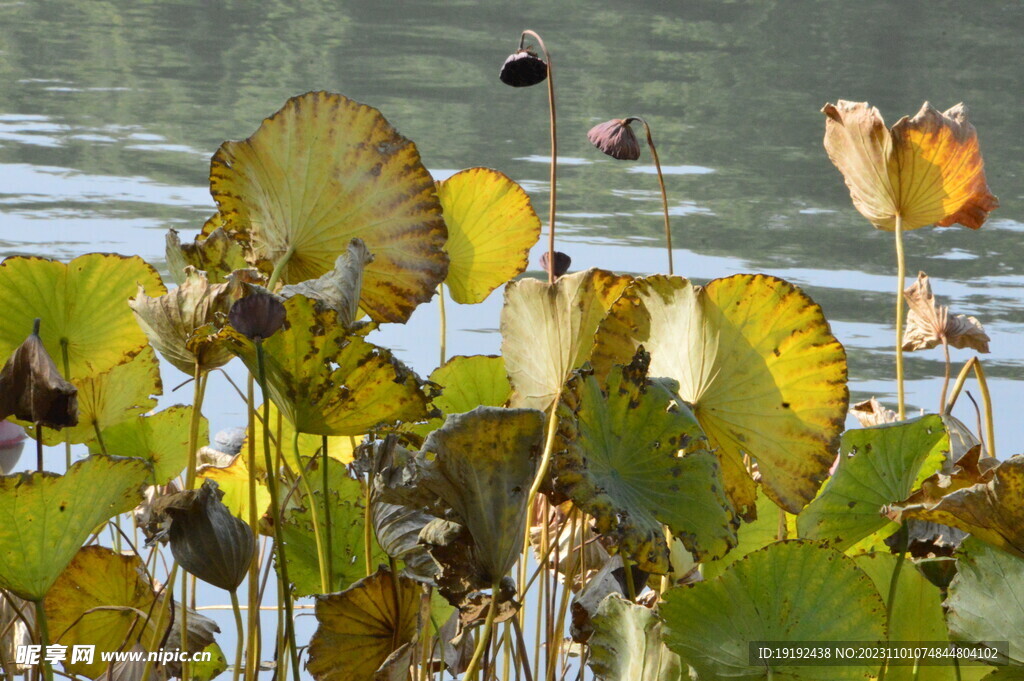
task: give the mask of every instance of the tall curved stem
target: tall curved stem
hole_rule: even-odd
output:
[[[548,263],[549,261],[548,283],[553,284],[555,280],[554,270],[555,256],[555,223],[556,209],[557,143],[556,111],[553,80],[553,64],[549,53],[541,37],[535,32],[531,30],[524,30],[521,35],[520,44],[521,50],[528,35],[535,40],[543,53],[547,68],[547,84],[549,103],[549,119],[551,156],[549,180],[550,187]]]
[[[650,127],[646,120],[641,117],[630,117],[624,120],[627,125],[633,121],[637,121],[643,124],[645,130],[646,138],[655,166],[661,194],[664,220],[665,235],[668,260],[668,271],[669,275],[674,275],[672,243],[669,212],[666,188],[659,156],[654,143]]]
[[[903,420],[905,416],[904,369],[902,344],[904,304],[903,294],[905,285],[905,263],[903,243],[903,221],[901,216],[897,214],[895,224],[895,237],[897,261],[897,281],[898,279],[896,306],[896,360],[898,415],[899,420]]]

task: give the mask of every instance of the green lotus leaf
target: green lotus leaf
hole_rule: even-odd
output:
[[[662,641],[662,623],[651,609],[630,602],[616,594],[611,594],[602,601],[593,620],[593,634],[589,641],[590,656],[589,664],[598,677],[605,681],[682,681],[684,671],[678,655],[670,651]]]
[[[501,316],[502,351],[511,385],[515,392],[512,398],[512,406],[545,410],[557,401],[564,384],[573,370],[581,367],[590,355],[594,334],[601,320],[631,279],[596,268],[559,277],[553,286],[535,279],[525,279],[510,283],[506,288],[504,305]],[[627,363],[635,352],[635,348],[619,363]]]
[[[896,532],[900,526],[882,514],[882,507],[905,499],[920,482],[940,469],[950,449],[949,439],[941,418],[936,415],[928,415],[920,418],[862,429],[849,430],[842,435],[840,463],[835,473],[822,489],[821,494],[798,516],[798,526],[801,538],[827,540],[838,549],[844,550],[874,533],[877,541]]]
[[[345,589],[366,575],[366,556],[364,530],[365,504],[365,492],[360,482],[349,477],[345,465],[329,458],[326,502],[324,494],[322,459],[318,457],[312,460],[303,459],[305,474],[316,504],[316,516],[323,533],[327,509],[330,513],[331,529],[330,542],[331,568],[334,580],[329,586],[331,592]],[[287,548],[288,574],[299,597],[322,593],[317,547],[310,499],[304,492],[305,486],[300,484],[283,514],[282,532]],[[370,563],[375,565],[388,559],[374,541]],[[322,534],[326,552],[327,536]]]
[[[147,294],[155,296],[166,292],[157,272],[139,257],[94,253],[78,257],[67,264],[37,257],[11,257],[0,263],[0,300],[5,301],[4,313],[0,318],[0,358],[7,358],[32,330],[34,319],[42,319],[40,334],[45,347],[61,371],[65,371],[62,346],[66,345],[69,374],[64,377],[71,381],[105,372],[138,354],[146,344],[146,339],[125,303],[141,285]]]
[[[684,278],[659,275],[635,280],[613,306],[598,330],[592,362],[600,377],[614,364],[626,364],[641,343],[652,355],[650,375],[678,380],[680,396],[689,404],[721,461],[726,490],[739,513],[751,520],[756,502],[755,486],[744,462],[745,455],[756,462],[764,490],[779,506],[795,514],[814,497],[834,460],[848,405],[846,356],[842,345],[834,338],[819,306],[792,284],[766,275],[735,275],[695,288]]]
[[[226,656],[223,651],[217,643],[213,642],[204,648],[202,652],[210,654],[210,659],[190,663],[189,670],[192,681],[211,681],[229,668]]]
[[[205,272],[188,267],[185,271],[185,281],[172,291],[157,297],[148,297],[140,285],[137,295],[128,301],[138,323],[155,349],[176,368],[190,376],[194,375],[196,362],[203,373],[225,365],[233,356],[222,344],[214,343],[188,344],[189,340],[200,327],[215,324],[217,314],[226,315],[234,302],[247,294],[246,284],[259,280],[254,270],[243,270],[230,275],[225,283],[210,285]]]
[[[163,485],[183,471],[188,462],[189,425],[192,414],[192,406],[177,405],[147,416],[138,416],[105,428],[102,432],[103,443],[110,455],[140,458],[151,462],[154,470],[153,484]],[[208,441],[208,423],[206,417],[200,417],[199,441]],[[98,441],[89,442],[90,452],[99,453],[100,449]]]
[[[90,443],[97,439],[97,433],[112,426],[132,419],[154,408],[158,402],[153,396],[162,394],[162,386],[157,358],[152,348],[147,345],[137,354],[124,363],[116,366],[103,373],[75,379],[74,383],[78,389],[79,422],[77,426],[60,430],[42,429],[43,442],[51,446],[67,441],[73,443]],[[25,428],[34,434],[35,430],[32,424],[24,423]],[[117,454],[108,450],[107,454]]]
[[[751,522],[741,524],[737,530],[737,545],[722,557],[701,563],[701,572],[705,581],[719,576],[732,564],[744,556],[779,540],[780,508],[764,494],[759,494],[756,501],[757,517]],[[787,533],[785,538],[795,538],[797,534],[795,523],[797,516],[786,514]]]
[[[273,401],[298,432],[323,435],[360,435],[382,423],[419,420],[426,415],[429,398],[423,391],[418,377],[386,349],[372,345],[357,335],[348,334],[333,310],[319,309],[315,302],[299,294],[285,301],[286,319],[284,327],[264,342],[268,390]],[[254,342],[229,326],[220,332],[231,351],[240,356],[253,375],[257,374],[257,357]]]
[[[1024,455],[1015,455],[997,466],[992,472],[992,480],[951,492],[934,503],[917,504],[893,508],[907,518],[913,518],[953,526],[970,533],[979,539],[1018,557],[1024,560]]]
[[[179,285],[183,284],[187,278],[185,268],[190,266],[205,273],[210,284],[226,283],[233,272],[251,267],[246,261],[242,244],[227,234],[223,227],[218,226],[209,233],[205,231],[197,236],[192,244],[182,245],[175,229],[169,230],[166,236],[166,255],[167,265],[173,280]],[[216,214],[213,219],[220,225],[220,215]]]
[[[462,171],[439,183],[437,191],[448,232],[448,240],[445,247],[451,261],[445,282],[449,287],[455,302],[467,304],[482,302],[494,289],[520,274],[527,268],[529,252],[540,236],[541,223],[526,192],[515,182],[500,172],[486,168],[472,168]]]
[[[662,527],[667,526],[698,559],[721,556],[736,543],[736,526],[739,522],[725,494],[717,458],[706,448],[707,440],[689,409],[662,383],[647,379],[650,356],[641,348],[628,366],[617,365],[610,371],[604,390],[591,370],[579,370],[569,382],[563,396],[563,417],[559,432],[567,441],[567,449],[553,458],[552,467],[555,488],[594,519],[597,530],[616,543],[619,551],[647,572],[665,573],[669,568],[669,549]]]
[[[92,456],[71,466],[64,475],[42,472],[0,477],[0,586],[27,600],[41,600],[81,546],[99,524],[136,506],[142,498],[142,490],[152,475],[152,468],[143,460]]]
[[[359,313],[360,292],[362,288],[364,268],[374,259],[360,239],[353,239],[344,253],[338,256],[333,269],[316,279],[282,287],[280,294],[286,298],[296,295],[302,295],[320,302],[337,313],[339,322],[348,328],[358,319]]]
[[[367,681],[375,678],[375,673],[385,662],[391,654],[416,637],[421,591],[417,582],[399,576],[395,585],[393,576],[382,567],[373,575],[364,578],[341,593],[317,596],[315,614],[319,626],[309,644],[307,669],[317,681]]]
[[[128,650],[139,644],[144,651],[156,650],[171,619],[169,611],[165,610],[161,619],[159,601],[141,559],[136,555],[125,555],[97,545],[82,547],[51,588],[44,601],[52,642],[71,647],[77,645],[95,645],[99,651]],[[83,661],[71,662],[69,655],[63,666],[67,672],[86,676],[93,679],[105,671],[108,665],[97,654],[90,665]]]
[[[329,271],[353,238],[360,238],[375,258],[364,271],[361,307],[376,321],[405,322],[417,304],[428,301],[447,274],[448,258],[443,249],[447,235],[431,176],[422,165],[415,145],[396,131],[377,110],[334,93],[312,92],[293,97],[246,141],[225,142],[211,159],[211,191],[227,226],[249,240],[250,261],[269,260],[280,273],[280,282],[291,284],[316,278]]]
[[[945,604],[950,635],[953,640],[988,642],[1009,641],[1009,664],[1024,666],[1024,560],[1016,556],[993,547],[977,538],[969,537],[961,545],[957,553],[957,573],[950,585]]]
[[[701,678],[746,681],[769,679],[832,681],[865,678],[877,669],[851,661],[850,665],[825,667],[749,664],[748,643],[755,641],[793,642],[822,641],[850,641],[877,642],[886,640],[885,607],[872,581],[849,558],[834,550],[815,543],[789,540],[776,543],[747,555],[713,580],[667,590],[659,613],[666,625],[665,644],[693,667]]]
[[[204,480],[212,480],[224,494],[221,500],[233,515],[249,523],[249,483],[250,477],[247,461],[247,452],[244,446],[242,452],[231,461],[230,465],[224,467],[204,466],[197,471],[197,484],[201,484]],[[263,476],[257,473],[256,486],[256,515],[258,519],[268,511],[271,499],[269,490]],[[262,453],[258,451],[256,460],[263,458]]]
[[[983,677],[982,681],[1024,681],[1024,668],[1014,667],[1002,667]]]
[[[507,403],[511,395],[511,389],[506,372],[504,359],[500,356],[473,355],[452,357],[442,366],[435,369],[429,377],[429,381],[438,385],[440,392],[433,398],[432,405],[444,415],[467,412],[479,406],[502,406]],[[412,431],[424,437],[442,425],[442,418],[438,418],[410,427]]]

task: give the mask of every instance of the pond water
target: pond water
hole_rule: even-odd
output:
[[[674,234],[676,272],[700,281],[737,272],[767,272],[797,283],[821,304],[850,357],[850,386],[855,400],[875,395],[893,405],[895,267],[891,234],[873,229],[852,207],[844,183],[822,150],[823,104],[837,99],[866,100],[879,107],[889,124],[929,100],[941,110],[966,101],[980,136],[990,187],[1003,203],[981,230],[925,228],[906,235],[908,274],[926,270],[941,301],[982,321],[993,342],[984,360],[995,402],[999,454],[1020,452],[1024,429],[1016,409],[1024,379],[1024,213],[1021,184],[1024,162],[1018,103],[1024,58],[1024,5],[1009,3],[766,0],[609,3],[575,0],[512,3],[237,0],[34,0],[0,3],[0,256],[30,254],[66,259],[94,250],[138,254],[164,270],[164,232],[173,226],[189,239],[213,210],[207,186],[208,160],[221,141],[246,137],[290,96],[312,89],[334,90],[380,109],[402,133],[416,142],[427,167],[439,177],[473,165],[494,166],[527,188],[541,217],[548,212],[546,90],[505,88],[497,79],[498,69],[525,27],[541,32],[553,54],[559,113],[559,248],[572,256],[574,269],[598,266],[637,274],[665,270],[659,193],[647,151],[637,163],[614,162],[590,147],[585,132],[607,118],[641,114],[651,123],[666,171]],[[448,305],[451,355],[497,352],[500,290],[479,306]],[[425,376],[437,363],[437,306],[424,305],[405,328],[389,328],[377,336]],[[936,409],[943,364],[939,350],[908,355],[908,401],[913,408]],[[213,430],[243,423],[243,407],[217,379],[209,415]],[[969,424],[976,419],[964,399],[956,412]],[[167,389],[186,378],[165,367]],[[532,254],[530,275],[539,276],[540,244]],[[162,404],[188,401],[178,393],[163,397]],[[967,360],[968,351],[954,351],[955,362]]]

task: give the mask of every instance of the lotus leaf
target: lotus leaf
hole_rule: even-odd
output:
[[[348,328],[355,322],[359,315],[360,292],[362,288],[364,268],[374,259],[360,239],[353,239],[346,250],[337,258],[333,268],[317,279],[283,287],[280,293],[285,298],[297,295],[302,295],[320,302],[337,313],[339,322]]]
[[[135,555],[123,555],[101,546],[93,545],[81,548],[47,594],[44,604],[53,642],[71,647],[75,645],[94,645],[101,651],[128,650],[139,644],[144,651],[163,638],[164,631],[171,622],[170,613],[165,610],[159,623],[160,609],[158,599],[141,559]],[[109,666],[96,655],[92,663],[64,661],[66,672],[84,675],[94,679]]]
[[[271,428],[270,432],[272,447],[280,440],[282,460],[293,473],[302,470],[295,451],[295,430],[289,420],[282,417],[272,401],[269,405],[269,413]],[[328,436],[328,456],[340,462],[349,464],[353,459],[355,436]],[[259,405],[256,410],[257,416],[251,438],[256,444],[256,467],[260,475],[266,475],[263,451],[263,427],[262,423],[263,407]],[[298,456],[310,456],[318,452],[322,445],[323,436],[300,432],[298,436]],[[243,446],[243,452],[247,451],[248,441]]]
[[[728,678],[743,681],[770,679],[829,681],[866,678],[873,669],[867,664],[823,667],[750,664],[747,644],[756,641],[792,642],[823,641],[885,641],[885,607],[872,581],[847,557],[834,550],[814,543],[790,540],[779,542],[750,554],[733,564],[717,579],[667,590],[659,613],[666,625],[665,644],[706,679]]]
[[[220,224],[220,217],[218,213],[215,217],[218,226],[209,233],[204,232],[196,236],[193,244],[182,245],[176,229],[169,230],[166,236],[166,257],[168,268],[173,279],[179,286],[186,281],[185,268],[190,266],[206,273],[207,279],[211,284],[225,283],[233,272],[250,267],[246,260],[242,244],[228,235]]]
[[[949,439],[941,419],[938,415],[928,415],[920,418],[862,429],[850,430],[843,434],[839,467],[818,496],[798,517],[798,526],[801,538],[828,540],[838,549],[845,550],[874,532],[877,539],[884,539],[900,527],[882,514],[883,507],[905,499],[923,480],[940,469],[950,449]]]
[[[8,589],[20,597],[32,600],[41,599],[97,526],[114,516],[132,509],[142,498],[142,490],[152,474],[151,466],[139,459],[93,456],[72,465],[64,475],[43,472],[0,477],[0,587]]]
[[[319,625],[310,642],[307,668],[316,681],[365,681],[375,678],[374,674],[385,662],[391,654],[416,637],[421,589],[417,582],[399,576],[396,586],[393,575],[381,567],[374,575],[364,578],[341,593],[317,596],[315,614]]]
[[[324,435],[360,435],[383,422],[414,421],[426,416],[428,397],[421,388],[418,377],[386,349],[375,346],[356,335],[349,335],[333,310],[317,308],[316,302],[298,294],[284,302],[287,320],[284,327],[264,342],[267,383],[271,399],[297,430],[304,433]],[[221,331],[231,351],[239,355],[253,374],[257,374],[257,356],[254,342],[229,326]]]
[[[976,538],[969,537],[961,545],[957,553],[957,574],[950,585],[945,603],[950,634],[953,640],[988,642],[1009,641],[1009,662],[1017,666],[1024,666],[1024,575],[1024,560],[993,547]]]
[[[94,253],[78,257],[67,264],[35,257],[11,257],[0,263],[0,300],[5,301],[4,313],[0,318],[0,358],[8,357],[32,329],[35,318],[42,318],[41,335],[45,347],[60,369],[64,371],[62,345],[66,344],[70,380],[97,375],[123,363],[141,351],[146,344],[145,335],[135,322],[125,303],[141,285],[148,295],[157,296],[166,291],[157,272],[139,257]]]
[[[755,508],[755,487],[743,462],[746,455],[756,462],[764,490],[780,507],[795,514],[814,496],[835,458],[848,404],[846,355],[842,345],[834,338],[819,306],[792,284],[766,275],[738,275],[712,281],[705,287],[695,287],[681,277],[656,276],[635,280],[614,305],[598,331],[592,362],[601,376],[614,364],[627,362],[641,343],[651,354],[650,375],[678,380],[679,394],[690,406],[720,459],[727,492],[738,512],[749,520]]]
[[[225,283],[209,284],[206,273],[187,267],[183,284],[159,297],[148,297],[141,285],[135,297],[128,301],[138,323],[155,349],[176,368],[190,376],[194,375],[196,362],[203,373],[223,366],[234,356],[220,343],[188,343],[193,334],[203,326],[216,324],[216,315],[226,315],[234,302],[247,294],[246,284],[259,280],[253,270],[244,270],[230,274]]]
[[[939,306],[935,301],[928,276],[923,272],[919,272],[917,280],[903,292],[910,310],[908,315],[902,343],[903,351],[911,351],[932,348],[944,342],[956,348],[970,348],[981,353],[988,353],[990,339],[977,319],[960,314],[950,315],[948,306]]]
[[[897,214],[903,218],[902,230],[912,230],[932,224],[947,226],[958,223],[973,229],[979,229],[991,211],[998,207],[998,200],[988,191],[976,131],[968,121],[965,107],[961,104],[941,113],[926,102],[913,118],[903,117],[888,131],[878,110],[867,103],[838,100],[836,105],[826,104],[822,111],[826,116],[825,148],[830,158],[843,175],[856,209],[879,229],[894,231]]]
[[[683,670],[679,656],[669,650],[662,641],[662,623],[651,609],[630,602],[615,593],[602,600],[593,621],[594,632],[589,642],[590,648],[589,664],[596,674],[605,681],[683,681]]]
[[[330,549],[333,582],[328,585],[332,592],[345,589],[366,575],[366,557],[364,533],[365,492],[360,482],[350,477],[344,464],[328,458],[328,493],[326,503],[324,497],[322,459],[318,457],[313,460],[303,459],[305,474],[316,502],[316,517],[324,532],[325,506],[329,509],[331,524]],[[287,545],[288,576],[294,585],[296,595],[303,596],[322,593],[317,546],[309,497],[304,493],[305,485],[300,485],[283,513],[282,536]],[[370,563],[374,565],[386,560],[386,556],[374,541]]]
[[[102,429],[102,438],[108,454],[127,457],[142,458],[152,463],[154,472],[153,484],[163,485],[183,471],[188,461],[189,426],[192,413],[192,406],[177,405],[147,416],[139,416]],[[205,417],[200,417],[199,441],[208,440],[208,423]],[[98,441],[89,442],[90,450],[96,453],[100,450]]]
[[[59,431],[43,429],[43,442],[48,445],[54,445],[66,441],[74,443],[85,443],[95,440],[97,432],[139,416],[155,407],[158,401],[152,396],[162,393],[158,361],[153,348],[147,345],[136,355],[124,363],[116,366],[105,372],[74,380],[78,391],[79,422],[77,426]],[[31,424],[25,423],[26,428],[33,431]],[[108,450],[107,454],[117,454]]]
[[[247,462],[245,449],[226,467],[204,466],[197,471],[198,484],[205,480],[212,480],[224,494],[222,501],[233,515],[248,522],[249,516],[249,483],[250,475]],[[256,489],[257,518],[262,517],[269,508],[271,499],[269,490],[263,479],[257,474]],[[264,457],[256,456],[257,461]]]
[[[1016,455],[1002,463],[992,471],[991,480],[954,490],[932,503],[905,505],[896,508],[904,517],[930,521],[959,528],[992,545],[1024,560],[1024,455]]]
[[[496,288],[520,274],[528,267],[529,250],[539,240],[541,224],[528,195],[519,185],[500,172],[485,168],[469,168],[438,183],[438,196],[448,230],[448,241],[445,247],[451,261],[446,280],[454,300],[459,303],[480,303]]]
[[[1016,667],[1002,667],[983,677],[982,681],[1024,681],[1024,668]]]
[[[535,279],[525,279],[508,284],[501,319],[502,349],[510,382],[515,392],[511,405],[545,410],[557,401],[563,386],[573,370],[581,367],[590,355],[594,332],[612,304],[619,296],[630,279],[600,269],[591,269],[560,277],[553,286]],[[627,363],[633,354],[634,349],[619,363]]]
[[[506,372],[504,359],[500,356],[473,355],[469,356],[454,356],[431,373],[429,381],[437,385],[440,391],[433,399],[432,404],[443,415],[468,412],[478,406],[502,406],[507,403],[511,395],[511,389]],[[424,437],[443,423],[440,417],[415,426],[410,429]]]
[[[756,501],[757,517],[751,522],[741,524],[737,531],[737,546],[731,550],[722,558],[701,563],[701,572],[704,580],[709,580],[719,576],[731,565],[744,556],[779,540],[780,508],[764,494],[759,494]],[[786,513],[787,534],[785,538],[793,538],[797,537],[796,522],[797,516]]]
[[[404,322],[418,304],[427,301],[446,276],[448,259],[443,249],[447,235],[431,176],[422,165],[415,144],[398,134],[377,110],[334,93],[312,92],[291,98],[280,111],[264,121],[255,134],[243,141],[225,142],[211,159],[211,191],[227,226],[249,240],[250,261],[271,260],[284,283],[292,284],[318,277],[328,271],[354,238],[361,238],[375,258],[364,271],[361,305],[374,320]]]
[[[736,526],[739,522],[725,494],[717,458],[706,448],[707,440],[692,414],[663,383],[647,380],[650,356],[641,348],[628,366],[617,365],[610,372],[604,389],[590,370],[579,370],[568,383],[563,399],[565,417],[559,429],[567,441],[567,449],[552,459],[554,486],[594,519],[597,530],[613,540],[621,553],[647,572],[665,573],[669,568],[669,548],[665,540],[663,526],[667,526],[698,559],[721,556],[736,543]]]

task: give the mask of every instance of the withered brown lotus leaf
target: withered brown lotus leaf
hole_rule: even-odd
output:
[[[640,156],[640,146],[635,134],[627,122],[623,119],[613,119],[597,125],[590,129],[587,134],[589,140],[594,146],[607,155],[620,160],[637,160]]]
[[[859,422],[861,426],[865,428],[882,424],[896,422],[897,416],[895,412],[885,407],[874,397],[868,400],[855,404],[850,408],[850,412]]]
[[[950,315],[948,306],[941,306],[936,303],[931,289],[929,277],[923,272],[919,272],[917,279],[911,286],[904,290],[904,296],[909,306],[907,325],[903,338],[903,350],[910,351],[934,348],[944,341],[955,348],[971,348],[981,353],[988,353],[990,339],[977,319],[960,314]]]
[[[932,225],[947,226],[957,223],[977,230],[1000,203],[988,189],[976,131],[968,121],[965,107],[961,104],[941,113],[926,102],[913,118],[903,117],[891,129],[887,129],[879,111],[867,103],[840,100],[835,104],[826,104],[822,111],[827,117],[824,144],[830,158],[843,175],[856,209],[879,229],[893,231],[900,215],[904,231]]]
[[[347,327],[351,326],[358,318],[359,304],[365,266],[373,261],[373,257],[362,240],[355,237],[349,244],[348,249],[336,258],[333,269],[316,279],[282,287],[280,294],[286,299],[294,295],[302,295],[320,302],[327,307],[337,312],[339,323]]]
[[[556,279],[564,275],[568,270],[571,265],[571,257],[563,252],[554,251],[554,270],[552,271],[549,252],[545,251],[540,258],[540,265],[543,270],[553,274]]]
[[[520,49],[508,57],[502,66],[499,75],[500,80],[504,83],[513,87],[523,87],[532,86],[544,81],[547,77],[548,71],[546,62],[529,49]]]
[[[286,314],[283,304],[272,294],[265,292],[261,292],[236,301],[232,306],[229,312],[229,319],[231,324],[237,331],[251,340],[264,340],[272,336],[284,325]]]
[[[218,212],[206,225],[214,224],[219,225],[208,232],[204,229],[191,244],[182,244],[176,230],[170,229],[166,236],[165,254],[168,268],[173,279],[179,286],[186,281],[186,267],[190,266],[206,273],[208,281],[213,284],[226,282],[233,272],[252,267],[246,260],[242,243],[229,235],[222,226],[222,217]]]
[[[39,320],[36,320],[35,328],[25,341],[18,347],[0,372],[0,420],[12,415],[17,418],[51,428],[73,427],[78,424],[77,388],[63,378],[39,337]]]
[[[256,551],[256,537],[248,525],[231,514],[221,500],[223,494],[212,480],[205,480],[199,489],[185,491],[167,498],[162,510],[171,518],[169,533],[172,554],[181,566],[196,577],[228,591],[234,591],[245,577]]]

